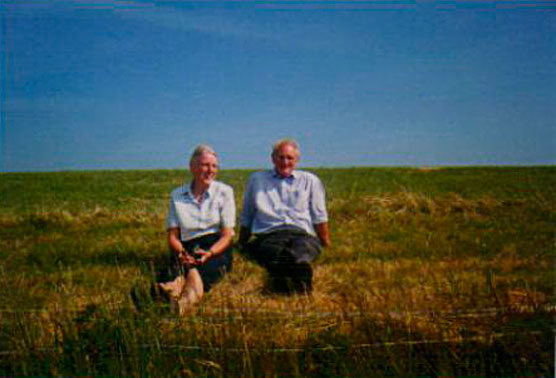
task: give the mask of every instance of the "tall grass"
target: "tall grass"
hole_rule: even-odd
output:
[[[267,293],[265,271],[235,254],[234,270],[195,307],[182,319],[172,315],[166,305],[151,298],[148,287],[166,252],[164,224],[169,191],[189,176],[182,171],[127,171],[2,174],[0,208],[0,375],[28,375],[297,376],[441,375],[551,376],[554,372],[553,320],[556,206],[556,167],[497,168],[493,167],[430,169],[396,168],[316,169],[326,186],[334,245],[317,260],[313,295],[286,297]],[[220,179],[234,186],[239,207],[248,171],[222,171]],[[131,303],[130,292],[140,299],[140,310]]]

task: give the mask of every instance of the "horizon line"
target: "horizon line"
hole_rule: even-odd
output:
[[[556,162],[551,163],[545,163],[531,164],[527,163],[501,164],[494,164],[490,163],[480,164],[426,164],[420,165],[398,164],[357,165],[327,166],[314,166],[300,167],[297,170],[352,169],[363,169],[367,168],[376,169],[389,168],[396,169],[400,168],[405,169],[420,169],[424,170],[429,169],[433,170],[438,169],[465,168],[549,168],[556,167]],[[188,167],[158,168],[97,168],[45,170],[0,171],[0,174],[18,174],[22,173],[26,174],[65,173],[110,172],[137,171],[174,171],[178,170],[189,171]],[[271,169],[271,167],[258,168],[248,167],[233,168],[226,168],[220,169],[219,172],[234,171],[258,171]]]

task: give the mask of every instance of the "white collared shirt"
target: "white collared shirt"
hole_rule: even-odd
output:
[[[312,173],[304,171],[294,171],[290,177],[282,178],[274,170],[252,173],[244,197],[243,209],[240,220],[242,226],[250,229],[254,234],[266,232],[286,226],[293,226],[301,228],[310,234],[315,236],[314,224],[328,222],[328,217],[325,202],[325,191],[320,179]]]
[[[181,241],[186,241],[207,234],[220,232],[221,228],[233,228],[235,225],[235,206],[233,189],[229,186],[223,183],[214,180],[210,185],[208,189],[203,195],[203,199],[200,203],[195,200],[190,184],[179,187],[171,192],[169,210],[166,221],[166,229],[179,228]]]

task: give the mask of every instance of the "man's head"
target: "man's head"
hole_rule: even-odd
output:
[[[194,180],[200,184],[207,186],[214,180],[219,167],[218,164],[218,157],[214,150],[209,145],[200,145],[195,148],[190,159],[190,170],[194,176]]]
[[[275,143],[273,147],[272,158],[273,163],[276,171],[280,176],[285,177],[289,177],[294,170],[296,165],[299,160],[300,156],[300,152],[298,143],[292,139],[281,139]]]

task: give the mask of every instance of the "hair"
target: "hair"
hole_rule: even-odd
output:
[[[194,150],[191,156],[190,161],[190,165],[191,165],[195,164],[198,158],[203,154],[210,154],[214,156],[217,160],[218,161],[219,160],[218,156],[212,147],[208,145],[204,144],[199,144]]]
[[[301,154],[300,147],[299,149],[299,144],[294,139],[290,139],[286,138],[285,139],[281,139],[275,142],[273,146],[272,153],[273,158],[277,153],[280,148],[285,145],[289,145],[293,147],[297,153],[298,157],[299,158]]]

